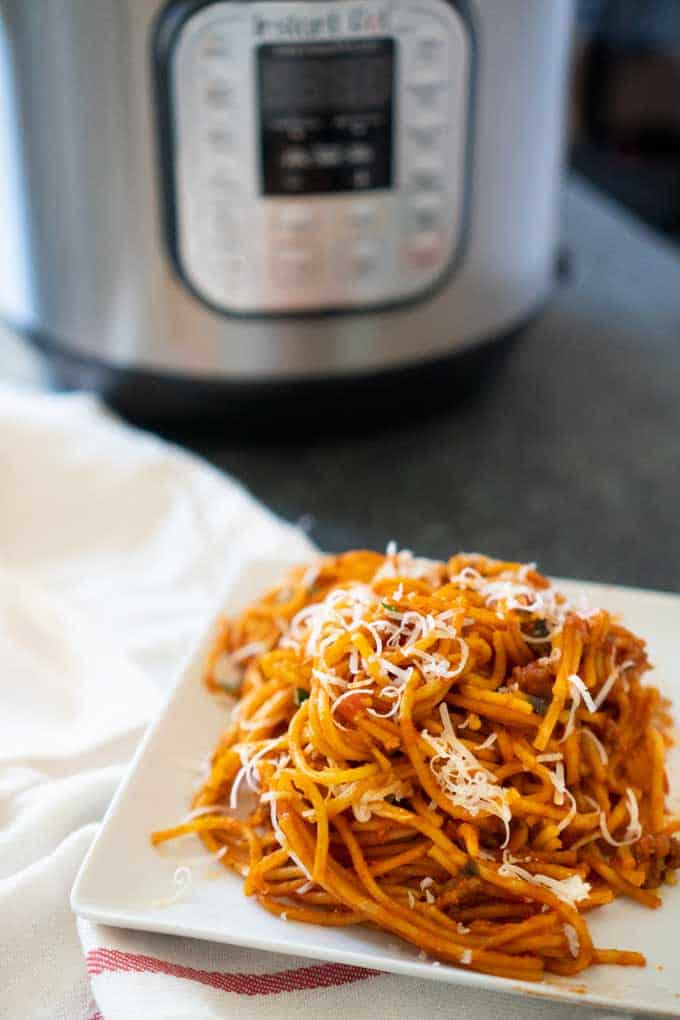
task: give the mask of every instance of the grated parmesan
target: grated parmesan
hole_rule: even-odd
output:
[[[511,856],[505,851],[502,863],[497,872],[504,877],[517,878],[531,884],[543,887],[551,892],[561,900],[573,906],[582,900],[587,898],[590,892],[591,886],[578,875],[573,875],[566,879],[556,879],[540,874],[533,874],[516,864]]]
[[[373,811],[377,805],[384,803],[387,797],[392,796],[398,801],[407,798],[413,794],[413,788],[407,781],[397,779],[391,783],[381,787],[364,791],[357,802],[351,807],[355,818],[359,822],[367,822],[371,819]]]
[[[235,777],[230,791],[229,806],[231,810],[236,810],[238,806],[238,801],[240,786],[244,779],[251,790],[254,792],[258,791],[259,786],[255,777],[255,767],[260,759],[266,755],[275,745],[279,743],[279,738],[275,738],[266,742],[262,748],[249,758],[245,755],[245,748],[241,752],[241,757],[242,765]]]
[[[618,847],[628,845],[635,842],[641,838],[642,834],[642,830],[639,818],[639,810],[637,800],[634,792],[629,786],[626,790],[627,807],[629,814],[629,822],[626,831],[622,840],[615,839],[609,832],[606,820],[605,813],[600,809],[599,825],[603,837],[610,845]]]
[[[443,575],[443,564],[438,561],[421,557],[415,557],[411,551],[407,549],[398,550],[396,542],[390,541],[386,548],[386,560],[374,575],[373,581],[399,577],[427,580],[436,585],[440,583]]]
[[[616,681],[626,669],[633,665],[632,661],[627,660],[619,666],[612,667],[609,676],[595,697],[593,697],[581,678],[574,673],[568,677],[569,688],[572,700],[569,717],[561,741],[566,740],[573,732],[576,713],[582,701],[588,711],[592,714],[597,712],[606,699]]]
[[[507,793],[496,781],[495,775],[486,769],[466,746],[455,736],[447,705],[442,702],[439,707],[443,728],[442,737],[435,737],[424,730],[422,736],[435,753],[428,764],[438,784],[454,804],[466,810],[470,815],[475,816],[482,811],[500,818],[506,830],[505,846],[509,838],[512,814],[507,799]]]
[[[302,871],[310,882],[314,880],[308,870],[303,863],[292,850],[288,845],[285,835],[279,826],[276,805],[276,800],[272,799],[270,803],[270,813],[271,823],[278,842],[282,849],[286,850],[290,857],[298,866]]]
[[[571,955],[575,958],[578,957],[580,949],[580,942],[576,931],[573,926],[569,924],[564,924],[564,931]]]
[[[186,814],[182,819],[180,824],[186,823],[196,818],[206,815],[223,815],[229,810],[226,805],[216,804],[207,805],[193,809]]]
[[[173,876],[173,883],[175,887],[175,891],[169,897],[154,901],[151,905],[156,908],[165,908],[173,905],[188,898],[191,892],[193,879],[191,869],[186,866],[180,866],[175,869]]]
[[[600,740],[592,730],[586,727],[581,727],[581,733],[589,738],[595,746],[596,749],[601,761],[605,767],[608,763],[608,755],[606,750]]]
[[[555,788],[554,803],[560,807],[564,802],[565,797],[569,800],[570,806],[567,815],[560,821],[556,827],[556,834],[558,835],[570,825],[577,812],[577,807],[575,799],[572,793],[566,788],[564,766],[562,762],[557,763],[555,773],[551,773],[551,780]]]

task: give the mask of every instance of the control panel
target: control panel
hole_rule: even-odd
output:
[[[191,14],[176,35],[168,58],[176,257],[185,279],[200,296],[224,312],[257,314],[366,308],[410,300],[428,292],[450,267],[461,239],[469,126],[471,47],[469,28],[457,8],[445,0],[393,0],[381,3],[331,2],[237,2],[217,0]]]

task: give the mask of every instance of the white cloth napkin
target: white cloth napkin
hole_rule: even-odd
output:
[[[313,550],[303,533],[279,520],[254,501],[240,485],[177,448],[121,424],[89,396],[37,396],[0,388],[0,975],[0,1015],[7,1020],[185,1020],[315,1018],[332,1009],[342,1018],[454,1017],[477,1020],[503,1012],[507,1018],[567,1020],[574,1008],[477,992],[348,967],[163,936],[105,928],[72,918],[67,900],[76,872],[143,728],[156,709],[159,692],[175,679],[177,669],[242,564],[282,553],[303,559]]]

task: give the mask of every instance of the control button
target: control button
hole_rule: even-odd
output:
[[[355,169],[352,173],[352,185],[354,189],[371,188],[373,181],[373,176],[370,169]]]
[[[234,83],[225,79],[211,79],[207,84],[204,92],[205,102],[212,110],[223,111],[234,105],[236,98],[236,87]]]
[[[430,149],[435,148],[442,135],[442,124],[438,121],[431,123],[419,123],[408,128],[408,133],[419,149]]]
[[[409,228],[412,233],[425,233],[435,230],[440,227],[442,221],[444,206],[443,200],[438,194],[426,194],[413,197],[409,209]]]
[[[405,251],[407,264],[414,269],[425,270],[434,268],[442,263],[445,255],[444,237],[440,231],[428,231],[417,235],[408,242]]]
[[[433,107],[437,99],[441,94],[444,87],[444,82],[425,79],[420,80],[415,80],[409,83],[408,88],[413,97],[421,104],[429,108]]]
[[[354,280],[361,281],[374,276],[380,265],[381,247],[367,243],[353,246],[346,255],[344,262],[344,267]]]
[[[376,202],[362,201],[351,201],[348,205],[344,218],[351,230],[363,234],[376,233],[383,227],[384,221],[383,209]]]
[[[302,173],[295,171],[291,171],[281,175],[281,187],[283,191],[288,193],[301,192],[304,190],[305,182],[305,178]]]
[[[375,155],[375,149],[370,145],[362,143],[354,143],[346,147],[345,151],[347,162],[354,164],[371,163]]]
[[[415,43],[415,53],[416,59],[420,65],[429,67],[440,60],[444,57],[446,44],[444,39],[434,34],[422,34],[417,37]]]
[[[318,257],[310,250],[297,248],[282,248],[277,251],[271,261],[271,273],[273,282],[279,287],[294,288],[302,288],[314,281],[318,276],[320,264]]]
[[[230,57],[230,48],[226,39],[222,36],[216,33],[211,33],[202,40],[200,47],[200,54],[204,59],[211,60],[215,59],[220,60]]]
[[[341,165],[343,161],[342,149],[339,145],[329,144],[318,144],[313,147],[312,152],[312,156],[314,161],[317,166],[326,168]]]
[[[304,141],[307,135],[306,129],[303,125],[293,122],[287,129],[288,138],[294,141]]]
[[[410,177],[412,186],[415,190],[422,191],[437,191],[443,188],[443,179],[441,166],[434,164],[427,164],[423,163],[413,168]]]
[[[206,183],[209,190],[214,194],[224,195],[234,193],[239,191],[239,177],[237,164],[233,160],[213,161],[206,179]]]
[[[447,123],[446,118],[439,112],[435,110],[419,110],[413,115],[413,119],[409,123],[414,128],[421,128],[441,133]]]
[[[291,203],[274,208],[272,216],[272,221],[274,228],[282,232],[305,233],[318,223],[318,217],[308,204],[295,204]]]
[[[281,154],[280,160],[281,166],[287,169],[306,169],[312,161],[309,153],[305,148],[298,146],[288,146]]]
[[[232,131],[227,128],[218,125],[214,125],[206,131],[206,139],[211,147],[218,151],[223,151],[233,148],[235,141],[235,137]]]

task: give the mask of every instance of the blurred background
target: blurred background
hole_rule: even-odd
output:
[[[572,95],[571,164],[587,178],[676,242],[680,239],[680,2],[671,0],[580,0]]]
[[[352,397],[342,404],[330,432],[323,401],[303,431],[288,441],[270,420],[267,402],[251,435],[214,420],[153,428],[239,478],[275,512],[302,525],[321,548],[382,547],[392,538],[422,554],[445,557],[456,548],[539,562],[548,573],[680,591],[680,165],[680,0],[579,0],[569,96],[568,157],[560,207],[561,235],[558,282],[545,310],[504,357],[478,368],[473,388],[443,377],[444,400],[431,401],[432,373],[394,401],[389,413],[363,411],[358,430]],[[50,386],[36,357],[7,330],[0,335],[0,376],[23,384]],[[367,385],[369,403],[380,395],[382,383],[372,378]],[[198,353],[203,337],[199,328],[190,332]]]

